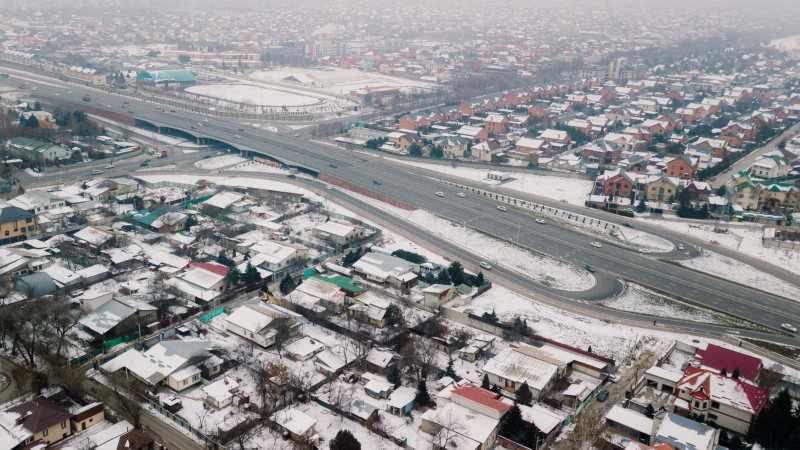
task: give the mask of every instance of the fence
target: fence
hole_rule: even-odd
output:
[[[196,429],[190,424],[178,416],[170,412],[148,398],[143,396],[142,396],[155,410],[178,425],[183,429],[187,431],[200,440],[205,445],[217,449],[223,449],[224,447],[208,436]]]
[[[225,307],[220,307],[198,318],[198,320],[204,323],[208,322],[209,321],[215,317],[227,311]]]

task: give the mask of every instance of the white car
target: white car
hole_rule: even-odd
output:
[[[325,187],[327,188],[325,189],[329,190],[333,190],[333,186],[329,185]]]
[[[610,381],[615,383],[619,381],[620,380],[620,376],[617,374],[612,374],[608,376]]]
[[[105,166],[105,169],[112,169],[114,167],[112,163],[111,165],[109,165]]]
[[[504,212],[508,211],[508,208],[504,206],[497,206],[497,209]]]
[[[484,261],[479,262],[479,266],[483,268],[483,269],[490,270],[492,269],[492,266],[488,263]]]
[[[541,219],[535,219],[535,223],[540,224],[545,224],[546,222],[545,220]]]
[[[602,246],[599,242],[593,241],[590,245],[597,248],[601,248]]]
[[[442,192],[436,192],[436,194],[435,195],[439,197],[445,197],[445,194]]]
[[[677,246],[678,250],[684,250],[684,248],[683,244],[678,244]]]
[[[786,323],[782,323],[781,326],[781,328],[793,333],[797,333],[797,328],[790,324]]]
[[[457,193],[458,198],[459,197],[463,197],[461,198],[465,197],[465,193],[461,192]]]
[[[239,139],[241,139],[241,136],[237,135],[235,135],[234,138]]]
[[[646,254],[651,254],[651,251],[649,249],[645,248],[640,248],[639,251],[639,253]]]

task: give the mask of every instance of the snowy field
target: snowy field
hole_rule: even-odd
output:
[[[761,328],[751,323],[715,311],[697,307],[663,296],[640,285],[630,283],[623,293],[612,299],[602,302],[603,306],[613,309],[652,316],[703,323],[733,326],[743,328]]]
[[[667,217],[645,216],[636,220],[642,220],[647,224],[665,228],[682,233],[707,242],[737,250],[747,255],[775,265],[800,275],[800,252],[793,252],[766,248],[762,246],[761,241],[763,234],[761,225],[749,223],[731,223],[728,233],[714,233],[714,223],[707,221],[698,221]]]
[[[288,170],[255,161],[247,160],[233,167],[226,170],[233,170],[245,172],[266,173],[284,174],[288,174]]]
[[[686,267],[723,278],[728,279],[735,273],[733,281],[753,288],[762,290],[791,299],[800,301],[800,288],[748,265],[714,252],[706,252],[701,256],[690,260],[678,261],[678,263]]]
[[[774,39],[769,42],[768,46],[779,50],[788,51],[800,49],[800,35],[795,35],[782,38]]]
[[[224,155],[202,160],[196,162],[194,165],[200,169],[212,170],[235,165],[248,161],[250,161],[237,155]]]
[[[307,94],[309,93],[292,92],[253,85],[199,85],[190,87],[185,90],[186,92],[202,96],[217,98],[236,103],[243,103],[251,105],[272,107],[293,106],[308,106],[322,103],[323,99]]]
[[[536,254],[531,251],[491,237],[485,234],[436,216],[426,211],[418,210],[411,212],[394,207],[374,199],[349,193],[408,222],[412,223],[461,247],[482,256],[493,265],[502,266],[529,276],[544,285],[563,290],[578,291],[590,289],[595,283],[594,277],[584,270],[563,262]]]
[[[344,69],[338,68],[326,69],[287,68],[283,69],[255,72],[250,75],[251,79],[293,84],[284,80],[290,76],[300,80],[302,85],[337,94],[348,94],[352,91],[367,88],[375,89],[382,88],[399,89],[406,92],[418,89],[433,89],[435,85],[421,81],[395,77],[373,72],[363,72],[356,69]]]
[[[212,183],[227,186],[270,190],[291,193],[295,193],[316,198],[316,194],[288,183],[277,181],[264,179],[241,177],[205,176],[203,175],[174,175],[176,174],[154,175],[150,174],[144,175],[137,174],[137,178],[154,183],[160,182],[186,184],[194,185],[200,180],[205,180]]]
[[[483,183],[487,185],[506,188],[576,205],[583,206],[586,199],[592,188],[593,184],[591,180],[534,174],[518,173],[509,173],[510,178],[514,178],[514,180],[503,182],[487,179],[488,172],[498,170],[480,169],[458,166],[454,168],[449,165],[436,164],[392,159],[393,162],[414,166],[445,174]]]

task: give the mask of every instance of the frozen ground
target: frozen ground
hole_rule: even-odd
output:
[[[436,164],[412,161],[398,160],[391,160],[400,164],[411,165],[429,170],[480,182],[489,186],[501,187],[544,197],[555,200],[577,205],[583,206],[585,201],[593,186],[593,182],[589,180],[513,172],[508,174],[513,180],[503,182],[487,179],[487,172],[498,170],[502,172],[501,168],[492,170],[458,166],[454,168],[450,165]]]
[[[294,77],[303,81],[306,86],[337,94],[348,94],[353,90],[368,88],[386,88],[399,89],[406,92],[416,89],[430,89],[435,86],[429,83],[371,72],[363,72],[356,69],[342,69],[338,68],[317,70],[304,68],[294,68],[290,67],[275,70],[255,72],[250,75],[251,79],[277,82],[281,82],[288,77]],[[288,85],[293,84],[288,81]]]
[[[248,160],[237,155],[224,155],[206,159],[195,162],[195,166],[201,169],[212,170],[230,166],[248,161]]]
[[[612,309],[632,312],[652,316],[703,323],[733,326],[733,327],[762,329],[754,324],[714,311],[701,308],[666,297],[637,284],[629,284],[623,293],[612,299],[603,301],[602,305]]]
[[[742,284],[788,298],[800,301],[800,288],[757,269],[751,266],[714,252],[705,252],[702,256],[690,260],[678,261],[681,265]],[[730,277],[735,273],[735,278]]]
[[[577,291],[589,289],[594,285],[595,279],[588,272],[566,263],[536,254],[528,250],[454,223],[423,210],[418,210],[411,212],[397,208],[373,199],[350,193],[368,202],[426,230],[442,237],[454,244],[482,256],[493,265],[500,265],[527,275],[545,285],[559,289]]]
[[[761,225],[749,223],[731,223],[728,233],[714,233],[714,222],[689,220],[670,217],[645,216],[636,220],[642,220],[651,225],[658,226],[683,233],[710,243],[734,249],[755,258],[761,259],[763,262],[772,264],[800,275],[800,252],[795,252],[771,249],[763,247],[761,241],[763,234]]]
[[[288,91],[247,84],[228,84],[224,85],[201,85],[189,87],[184,91],[194,94],[209,97],[213,97],[232,102],[249,104],[250,105],[274,107],[291,106],[309,106],[321,103],[323,100],[307,93]]]
[[[255,161],[250,160],[246,160],[242,162],[234,167],[226,169],[229,170],[233,170],[245,172],[270,173],[283,174],[288,174],[288,170]]]
[[[263,179],[243,177],[206,176],[202,175],[177,175],[173,174],[167,175],[141,175],[137,174],[137,178],[156,183],[161,182],[187,184],[195,184],[200,180],[204,180],[221,185],[270,190],[291,193],[296,193],[308,196],[317,196],[311,192],[288,183],[278,181]]]

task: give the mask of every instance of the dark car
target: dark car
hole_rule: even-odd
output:
[[[594,273],[597,271],[589,264],[588,263],[585,267],[587,271],[592,272],[590,273]]]
[[[333,164],[329,164],[330,167],[333,168],[337,168],[337,165]]]
[[[377,185],[381,185],[381,182],[377,180],[373,180],[373,183]]]
[[[288,178],[296,178],[296,175],[294,174],[290,174],[289,173]]]
[[[596,400],[600,402],[604,402],[607,398],[609,394],[609,393],[606,389],[602,390],[597,394]]]
[[[144,167],[149,165],[149,161],[145,161],[139,164],[141,165],[139,166]]]
[[[635,227],[630,223],[628,222],[623,222],[623,224],[622,224],[624,227],[633,228]]]
[[[202,158],[204,159],[208,159],[211,158],[211,155],[206,155]]]

